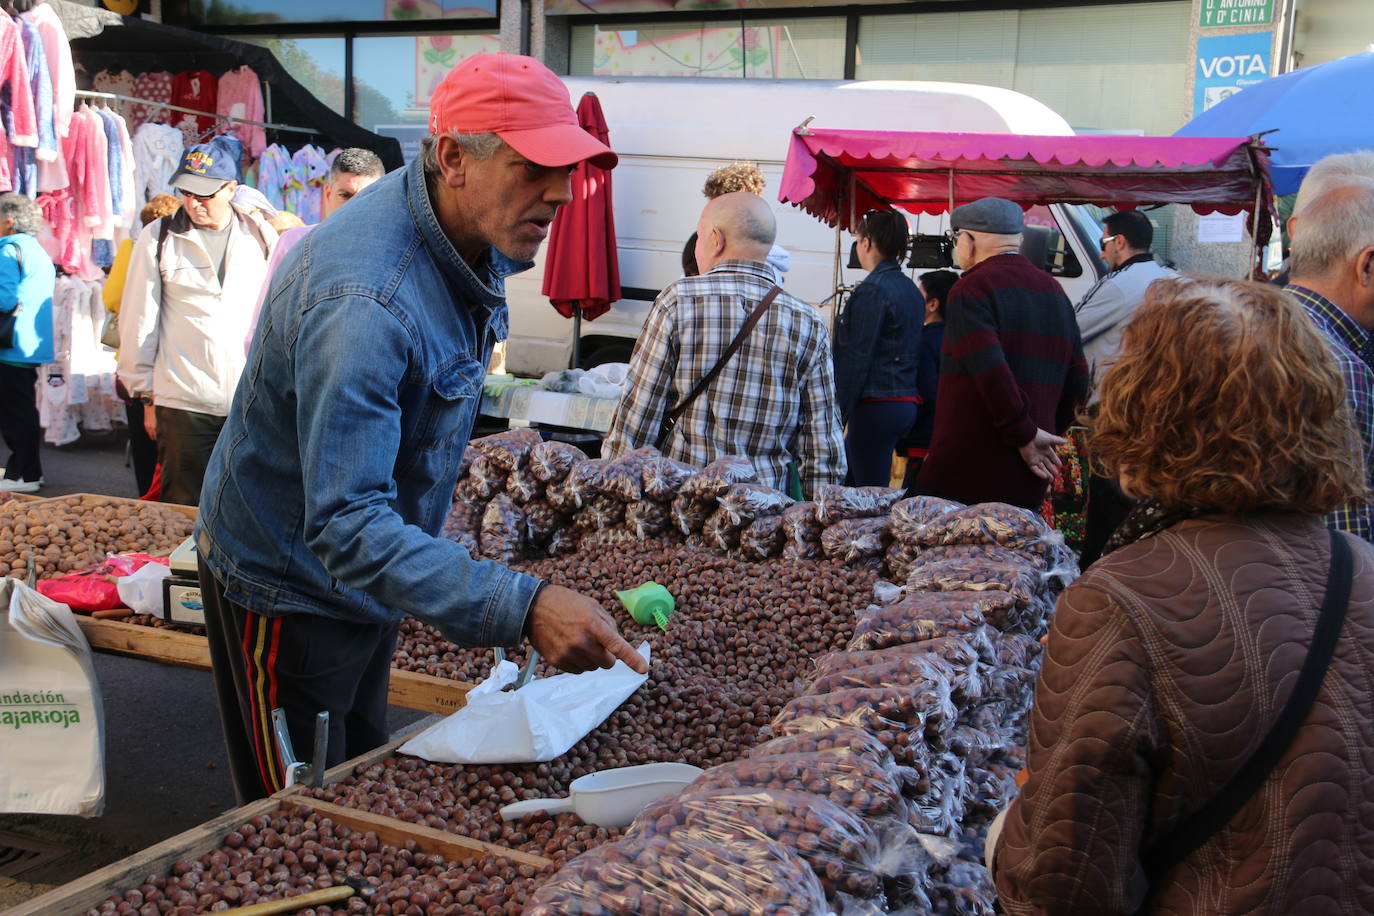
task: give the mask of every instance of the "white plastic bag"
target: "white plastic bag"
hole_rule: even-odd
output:
[[[52,601],[14,578],[0,578],[0,607],[6,611],[0,619],[0,745],[0,812],[70,814],[93,817],[101,813],[104,801],[104,713],[88,644],[68,606]]]
[[[507,660],[492,669],[492,674],[467,693],[465,706],[402,745],[397,751],[436,762],[472,764],[501,764],[548,761],[557,758],[602,722],[647,680],[647,675],[639,675],[621,660],[611,668],[538,679],[515,691],[502,692],[517,676],[518,668]],[[647,641],[637,649],[647,662],[650,654]]]
[[[627,380],[629,367],[627,363],[608,363],[591,368],[578,382],[579,390],[583,393],[594,397],[617,398],[623,394]]]
[[[172,574],[170,568],[159,563],[149,562],[127,576],[118,577],[115,584],[121,601],[138,614],[150,614],[160,618],[166,617],[162,594],[162,580]]]

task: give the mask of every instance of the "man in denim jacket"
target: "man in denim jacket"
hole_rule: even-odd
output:
[[[400,617],[413,613],[462,646],[512,646],[525,639],[554,665],[573,672],[611,666],[618,657],[642,672],[647,668],[594,599],[469,556],[458,544],[439,537],[477,410],[491,347],[507,333],[504,277],[529,268],[558,207],[570,199],[570,172],[579,160],[612,168],[616,155],[578,127],[566,89],[553,73],[530,57],[488,54],[467,59],[447,76],[431,99],[431,134],[408,169],[389,174],[312,232],[284,260],[274,277],[238,392],[205,481],[196,536],[211,652],[236,788],[241,802],[282,788],[284,771],[271,734],[271,708],[284,708],[294,748],[310,747],[315,713],[330,711],[328,763],[332,765],[385,742],[388,676]]]

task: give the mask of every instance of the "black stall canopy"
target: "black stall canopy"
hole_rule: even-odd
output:
[[[276,124],[308,129],[314,133],[267,129],[268,140],[294,149],[310,141],[327,150],[333,147],[362,147],[378,153],[388,171],[404,165],[399,141],[366,130],[332,110],[290,75],[269,49],[223,37],[117,14],[66,0],[49,0],[68,33],[75,62],[92,76],[105,68],[135,73],[164,70],[174,73],[202,69],[218,75],[247,64],[265,84],[263,88],[269,114],[264,120]]]

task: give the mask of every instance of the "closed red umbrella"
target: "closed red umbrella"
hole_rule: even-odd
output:
[[[621,294],[613,213],[611,172],[584,161],[577,165],[571,178],[572,200],[558,211],[552,224],[542,290],[558,313],[575,319],[575,334],[580,334],[580,317],[592,320],[605,313]],[[580,100],[577,110],[580,125],[599,140],[609,145],[609,133],[600,103],[595,94],[588,92]]]

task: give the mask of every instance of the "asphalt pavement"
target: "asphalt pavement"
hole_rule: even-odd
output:
[[[103,815],[87,819],[71,816],[0,814],[0,910],[185,831],[233,807],[235,801],[224,749],[215,694],[209,672],[98,653],[94,660],[106,714],[106,795]],[[38,495],[48,497],[80,492],[137,497],[132,469],[127,466],[122,438],[110,434],[86,437],[78,443],[60,448],[45,447],[43,455],[45,487]],[[389,721],[394,732],[425,718],[425,714],[392,706]],[[25,856],[25,850],[44,850],[46,855]]]

